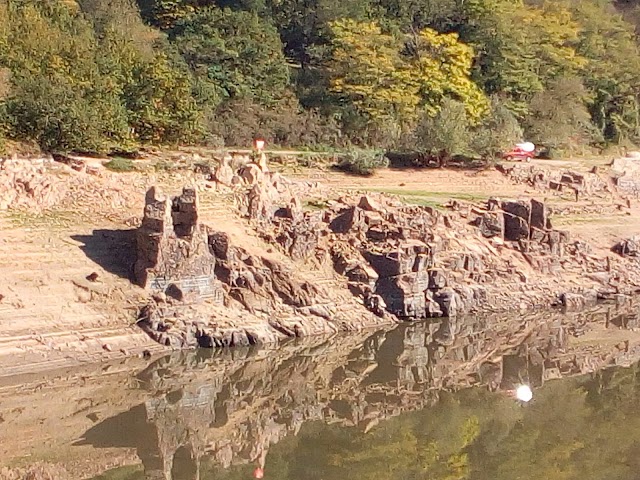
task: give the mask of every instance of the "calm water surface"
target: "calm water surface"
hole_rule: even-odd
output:
[[[0,388],[0,464],[4,478],[32,478],[124,480],[143,479],[251,479],[260,467],[266,479],[291,480],[388,480],[640,479],[640,368],[633,362],[640,358],[637,316],[610,309],[597,314],[478,320],[415,325],[384,332],[367,332],[332,340],[320,339],[289,343],[278,349],[179,353],[150,362],[137,361],[76,372],[18,386]],[[533,386],[534,400],[526,405],[515,400],[509,391],[521,383]]]

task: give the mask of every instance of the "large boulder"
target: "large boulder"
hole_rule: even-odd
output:
[[[505,225],[503,213],[498,212],[486,212],[478,219],[478,225],[480,232],[484,237],[489,238],[495,237],[504,238]]]
[[[501,206],[504,213],[504,239],[511,241],[517,241],[529,238],[529,232],[530,228],[529,223],[531,216],[531,207],[530,203],[523,201],[504,201]]]
[[[533,199],[531,200],[530,221],[530,226],[532,230],[545,231],[550,227],[549,223],[548,215],[548,211],[545,204],[542,202]]]
[[[365,220],[365,214],[363,210],[355,206],[346,209],[342,211],[331,221],[330,226],[331,230],[335,233],[342,234],[360,230],[366,230],[367,226]]]
[[[426,318],[430,316],[427,310],[426,292],[429,286],[429,275],[427,271],[415,272],[392,277],[381,278],[377,284],[376,293],[382,297],[387,305],[388,310],[400,317],[409,318]]]
[[[215,181],[223,185],[228,186],[232,185],[233,178],[235,174],[233,169],[230,163],[230,158],[225,156],[221,160],[213,175]]]
[[[627,239],[623,240],[619,242],[613,247],[613,251],[624,257],[636,257],[640,256],[640,236],[634,236]]]
[[[392,251],[381,253],[365,252],[364,256],[380,277],[390,277],[413,272],[418,272],[423,271],[431,266],[433,262],[433,255],[430,247],[425,243],[418,240],[411,240],[403,243],[396,249]]]

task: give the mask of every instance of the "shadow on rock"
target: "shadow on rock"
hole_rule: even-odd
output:
[[[84,244],[80,247],[86,256],[108,272],[117,275],[122,278],[132,280],[132,276],[133,266],[135,262],[135,229],[119,230],[99,229],[101,230],[94,230],[91,235],[72,235],[72,239]]]

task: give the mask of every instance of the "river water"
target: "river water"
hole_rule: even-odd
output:
[[[120,363],[88,367],[0,385],[0,479],[73,479],[118,480],[249,479],[259,477],[281,480],[388,480],[640,479],[640,401],[640,323],[634,310],[607,307],[568,316],[554,313],[527,317],[471,319],[404,326],[391,330],[290,342],[278,347],[178,353],[152,360],[135,359]],[[533,400],[525,404],[514,398],[512,390],[523,383],[533,388]]]

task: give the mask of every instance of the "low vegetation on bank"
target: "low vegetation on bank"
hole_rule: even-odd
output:
[[[3,138],[31,142],[48,151],[126,152],[147,144],[247,145],[256,134],[279,146],[392,149],[422,151],[443,162],[458,154],[491,158],[523,137],[545,147],[550,152],[580,152],[612,144],[633,144],[640,135],[640,57],[635,28],[640,12],[631,0],[411,0],[355,0],[350,2],[285,0],[6,0],[0,3],[0,127]],[[347,154],[341,168],[361,173],[380,161],[374,153]]]

